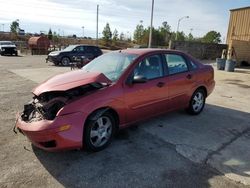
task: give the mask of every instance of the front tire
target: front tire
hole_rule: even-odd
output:
[[[112,114],[108,112],[103,113],[103,114],[98,116],[98,112],[95,112],[92,117],[99,116],[93,120],[90,118],[88,119],[86,124],[85,125],[84,137],[83,139],[84,143],[83,143],[88,151],[90,151],[97,152],[102,150],[108,146],[110,144],[115,131],[115,120]]]
[[[206,95],[204,90],[202,89],[197,89],[193,94],[190,100],[188,109],[187,110],[188,113],[192,115],[197,115],[201,113],[205,105]]]
[[[61,60],[61,64],[64,66],[69,66],[70,62],[70,59],[67,57],[63,57]]]

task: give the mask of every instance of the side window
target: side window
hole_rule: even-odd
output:
[[[141,75],[147,78],[148,79],[152,79],[160,77],[164,76],[163,75],[163,71],[161,57],[158,55],[154,55],[146,58],[137,65],[134,71],[134,75]]]
[[[96,48],[91,46],[87,46],[86,48],[86,52],[89,53],[94,54],[92,55],[96,55],[97,54],[96,49]]]
[[[89,53],[93,53],[93,48],[91,46],[87,46],[86,48],[86,52]]]
[[[165,58],[168,66],[169,75],[174,75],[172,74],[180,73],[188,71],[188,67],[186,62],[184,58],[182,56],[174,54],[165,54]]]
[[[197,68],[197,65],[191,61],[190,60],[190,64],[192,69],[193,70]]]
[[[84,52],[84,47],[82,46],[78,46],[78,47],[74,49],[74,51],[79,52]]]

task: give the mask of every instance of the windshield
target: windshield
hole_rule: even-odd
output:
[[[117,81],[121,75],[126,69],[135,59],[138,55],[133,54],[129,54],[117,52],[111,52],[98,57],[82,68],[84,70],[88,72],[98,72],[102,73],[113,82]]]
[[[0,42],[0,45],[14,45],[14,43],[10,42]]]
[[[71,51],[77,46],[73,45],[69,45],[69,46],[62,50],[63,51]]]

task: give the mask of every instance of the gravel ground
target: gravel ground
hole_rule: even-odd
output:
[[[84,151],[78,150],[54,153],[45,152],[32,146],[28,140],[21,134],[15,135],[12,131],[15,121],[15,116],[18,110],[22,109],[24,103],[30,100],[32,96],[30,91],[41,79],[36,77],[48,77],[58,73],[68,71],[70,68],[55,67],[50,64],[44,63],[45,56],[26,56],[22,57],[0,57],[0,74],[2,79],[0,79],[0,121],[0,145],[1,149],[0,158],[0,187],[103,187],[183,187],[187,188],[202,187],[248,187],[244,185],[228,178],[222,173],[208,163],[200,163],[194,160],[183,152],[180,152],[175,141],[167,139],[155,130],[159,127],[159,122],[164,124],[179,126],[180,138],[188,131],[181,127],[185,124],[184,120],[191,117],[181,112],[176,112],[151,119],[146,122],[142,122],[140,126],[135,126],[120,132],[109,147],[103,151],[96,153],[89,153]],[[208,101],[209,105],[200,118],[204,119],[203,124],[206,124],[206,120],[211,117],[205,117],[207,112],[210,113],[216,109],[211,105],[228,106],[222,102],[218,96],[212,95]],[[231,100],[229,107],[236,108],[249,117],[249,113],[247,109],[249,103],[238,108]],[[248,79],[250,71],[246,73],[240,73],[243,79]],[[175,130],[168,130],[169,138],[176,133]],[[224,77],[216,77],[221,86],[223,81]],[[22,71],[25,69],[31,72],[33,78]],[[240,88],[249,94],[249,89],[245,83],[245,88]],[[220,114],[225,109],[221,109],[214,112]],[[219,87],[215,93],[218,93],[224,89]],[[234,116],[233,111],[228,111],[229,116]],[[196,125],[201,121],[198,119]],[[37,71],[37,76],[33,71]]]

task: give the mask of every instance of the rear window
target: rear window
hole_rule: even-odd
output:
[[[193,70],[197,68],[197,66],[194,62],[190,61],[191,69]]]
[[[101,55],[102,54],[101,50],[97,47],[93,46],[88,46],[87,48],[87,52],[92,53],[96,55]]]

